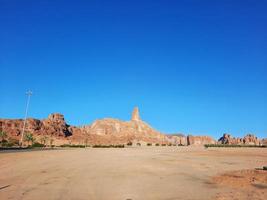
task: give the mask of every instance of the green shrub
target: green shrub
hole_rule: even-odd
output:
[[[132,146],[132,142],[128,142],[127,145],[128,146]]]
[[[37,142],[34,142],[31,147],[45,147],[45,145]]]
[[[61,147],[65,148],[63,147],[76,148],[85,148],[85,145],[81,145],[69,144],[64,144],[59,146]]]
[[[124,144],[119,144],[117,145],[94,145],[91,147],[96,148],[124,148],[125,147]]]
[[[1,143],[5,141],[6,141],[7,137],[8,137],[6,132],[2,131],[0,131],[0,133]]]
[[[267,166],[263,166],[263,170],[267,170]]]
[[[28,132],[26,132],[24,136],[24,139],[28,144],[29,147],[31,143],[31,145],[34,143],[35,139],[32,133]]]
[[[14,147],[19,146],[19,141],[15,139],[9,138],[11,139],[7,140],[5,139],[0,142],[0,146],[5,147]]]

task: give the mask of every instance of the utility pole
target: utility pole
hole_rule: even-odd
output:
[[[28,95],[27,101],[25,115],[23,126],[21,137],[20,142],[20,146],[24,145],[23,144],[23,139],[25,130],[27,117],[29,104],[30,100],[30,98],[33,93],[29,90],[30,91],[26,92],[27,97]]]

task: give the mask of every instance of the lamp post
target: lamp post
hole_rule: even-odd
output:
[[[29,104],[30,100],[30,98],[33,93],[29,90],[30,91],[26,92],[27,97],[28,95],[27,101],[25,115],[23,126],[21,137],[20,142],[20,146],[24,145],[23,144],[23,139],[25,130],[27,117]]]

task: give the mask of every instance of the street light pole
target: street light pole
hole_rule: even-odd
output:
[[[30,91],[26,92],[27,97],[28,95],[27,101],[25,115],[23,126],[21,137],[20,142],[20,146],[24,145],[23,144],[23,139],[25,130],[27,117],[29,104],[30,102],[30,98],[33,93],[29,90]]]

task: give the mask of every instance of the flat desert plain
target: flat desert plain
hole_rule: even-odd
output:
[[[267,199],[267,172],[262,170],[254,170],[267,164],[267,148],[212,148],[206,149],[202,147],[133,147],[120,149],[99,149],[95,148],[52,150],[4,153],[0,153],[0,199],[30,199],[35,200],[44,199],[48,200],[53,199],[69,199],[78,200],[82,199],[97,200],[158,200],[233,199]]]

